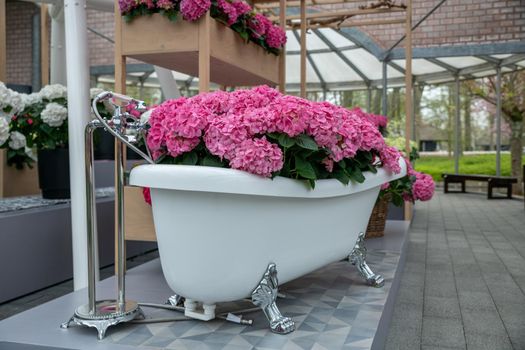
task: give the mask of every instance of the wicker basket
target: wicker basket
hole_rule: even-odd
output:
[[[384,232],[388,210],[388,205],[390,201],[388,196],[384,196],[380,199],[378,199],[374,207],[367,227],[366,234],[365,238],[371,238],[382,237],[384,236]]]

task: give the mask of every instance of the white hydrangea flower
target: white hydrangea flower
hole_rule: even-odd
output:
[[[48,103],[41,114],[42,121],[52,127],[60,127],[67,118],[68,114],[67,108],[57,103]]]
[[[42,102],[42,97],[40,93],[33,93],[29,94],[22,94],[22,98],[23,108],[22,110],[28,107],[29,106]]]
[[[93,100],[96,96],[104,91],[103,89],[99,88],[91,88],[90,91],[90,99]]]
[[[10,105],[10,92],[8,88],[3,84],[5,83],[0,82],[0,110],[7,106],[8,105]]]
[[[12,107],[12,111],[10,111],[14,114],[20,113],[24,108],[23,100],[22,99],[22,95],[25,95],[11,90],[10,93],[10,104]]]
[[[44,87],[40,90],[40,93],[43,99],[44,98],[50,100],[50,101],[59,98],[63,98],[67,97],[67,90],[65,86],[58,84],[51,84],[53,85],[48,85]]]
[[[23,148],[25,149],[26,145],[26,137],[21,133],[17,131],[13,131],[10,136],[10,140],[8,144],[11,149],[16,150]]]
[[[0,119],[6,120],[9,124],[9,122],[13,116],[12,112],[6,113],[5,111],[4,113],[2,109],[0,109]]]
[[[4,144],[9,138],[10,135],[9,130],[9,122],[3,118],[0,118],[0,146]]]

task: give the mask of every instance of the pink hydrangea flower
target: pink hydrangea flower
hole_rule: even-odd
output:
[[[137,5],[136,1],[134,0],[119,0],[119,7],[122,14],[126,14],[127,13],[134,9]]]
[[[236,10],[236,11],[239,17],[240,16],[246,14],[252,11],[252,9],[250,5],[244,1],[233,1],[232,4]]]
[[[373,149],[380,151],[386,146],[385,142],[376,126],[365,120],[363,120],[360,125],[361,142],[360,149],[362,150],[369,151]]]
[[[267,27],[266,36],[266,41],[269,47],[276,48],[280,48],[284,46],[286,42],[286,34],[279,26],[273,25],[268,28]]]
[[[153,0],[139,0],[139,3],[147,6],[148,10],[149,9],[155,8],[155,4],[154,4]]]
[[[144,187],[142,190],[143,195],[144,199],[145,202],[151,206],[152,205],[150,189],[149,187]]]
[[[333,160],[329,158],[326,158],[322,160],[322,163],[325,167],[328,172],[331,173],[333,172],[334,161]]]
[[[401,155],[397,148],[389,146],[385,146],[380,152],[380,158],[382,163],[385,168],[395,173],[401,173],[401,168],[399,164],[399,159]]]
[[[390,188],[390,183],[388,182],[381,185],[381,190],[388,190],[386,189]]]
[[[176,157],[182,154],[193,150],[200,142],[200,138],[196,137],[197,138],[187,138],[175,135],[169,135],[166,140],[166,145],[168,152],[172,157]]]
[[[249,139],[242,142],[238,148],[230,162],[230,166],[234,169],[244,170],[254,174],[269,177],[275,172],[281,169],[283,165],[283,155],[281,150],[277,145],[270,142],[264,137],[259,139]]]
[[[210,9],[211,5],[211,0],[181,0],[180,5],[180,11],[184,19],[190,21],[195,21],[201,17]]]
[[[211,153],[221,158],[231,159],[235,152],[236,148],[240,147],[242,142],[248,139],[249,135],[248,129],[246,127],[242,122],[242,116],[231,114],[222,118],[218,118],[211,120],[204,137],[205,145]]]
[[[416,200],[426,201],[430,200],[433,196],[435,189],[435,184],[431,176],[427,174],[416,172],[416,180],[412,186],[413,199]]]
[[[156,4],[157,8],[167,10],[174,8],[175,4],[172,0],[157,0]],[[150,1],[152,0],[148,0],[146,1]]]
[[[248,26],[252,31],[252,37],[253,37],[257,39],[261,37],[266,34],[267,30],[273,25],[272,23],[267,17],[260,13],[256,13],[248,22]]]
[[[237,12],[236,8],[232,3],[227,0],[217,0],[218,7],[228,16],[228,25],[231,25],[230,26],[236,22],[239,15]]]
[[[297,136],[305,131],[312,117],[312,111],[310,102],[295,96],[284,95],[273,101],[271,107],[275,112],[278,117],[275,125],[276,131],[285,133],[291,137]]]

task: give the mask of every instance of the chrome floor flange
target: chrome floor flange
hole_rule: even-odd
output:
[[[96,328],[99,340],[103,339],[108,328],[123,322],[128,322],[140,317],[144,318],[144,314],[136,302],[127,301],[122,311],[118,311],[117,300],[103,300],[96,302],[96,310],[95,314],[90,314],[88,304],[80,306],[75,310],[75,314],[68,321],[61,324],[60,327],[67,330],[72,323],[80,326],[84,326]]]
[[[253,304],[261,308],[269,322],[271,331],[278,334],[286,334],[295,330],[295,323],[291,318],[283,316],[276,305],[276,299],[278,295],[278,284],[276,264],[270,263],[262,279],[259,284],[252,293],[251,299]]]
[[[358,236],[356,243],[349,257],[349,261],[354,265],[355,265],[360,275],[365,279],[367,284],[371,286],[379,288],[384,286],[384,278],[380,275],[373,272],[370,268],[366,262],[366,256],[367,252],[364,241],[365,233],[361,232]]]

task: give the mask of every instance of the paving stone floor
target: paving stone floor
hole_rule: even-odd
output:
[[[395,304],[391,326],[387,340],[386,350],[436,349],[503,350],[508,349],[525,350],[525,213],[523,200],[487,200],[484,194],[447,194],[437,193],[431,201],[417,204],[415,217],[409,232],[406,262],[402,275],[398,297]]]

